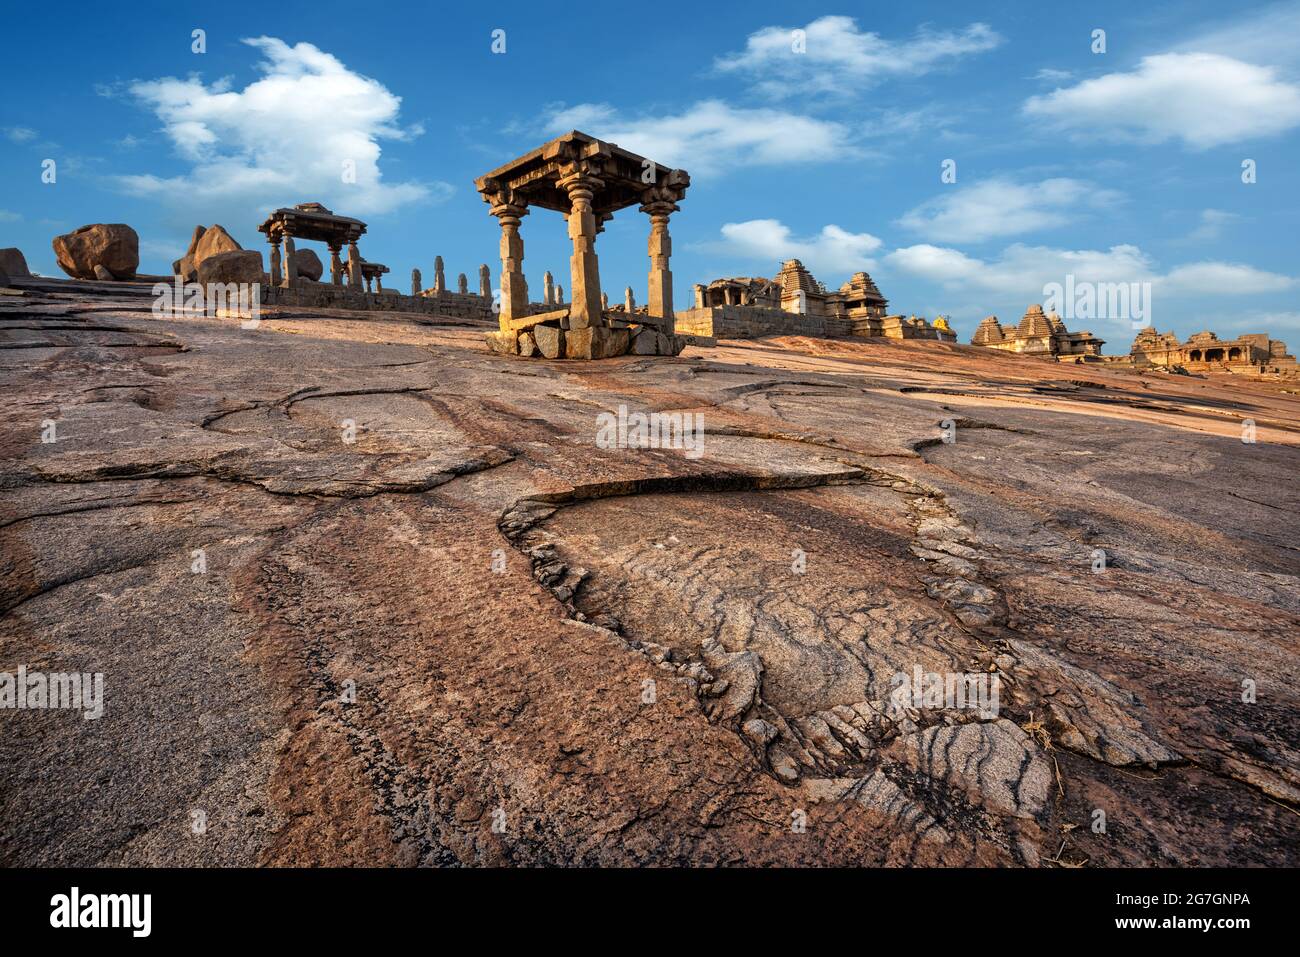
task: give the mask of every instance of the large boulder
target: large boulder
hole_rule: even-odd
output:
[[[199,242],[207,229],[202,225],[196,225],[186,252],[182,258],[173,262],[172,269],[174,275],[184,277],[193,267],[193,257]]]
[[[297,249],[294,256],[298,276],[315,281],[320,281],[324,271],[322,262],[316,253],[310,249]]]
[[[206,228],[197,226],[191,240],[190,247],[185,256],[173,264],[175,274],[180,275],[185,282],[199,281],[198,269],[205,260],[213,256],[228,252],[241,251],[242,247],[221,225],[215,224]]]
[[[31,276],[26,260],[20,249],[14,247],[0,249],[0,271],[14,278],[26,278]]]
[[[214,254],[203,259],[197,269],[197,281],[204,285],[212,283],[262,283],[264,279],[262,254],[255,250],[233,250]]]
[[[134,229],[125,224],[91,224],[55,238],[52,244],[59,267],[71,277],[81,279],[95,279],[95,266],[103,266],[116,280],[135,278],[139,263],[139,239]]]

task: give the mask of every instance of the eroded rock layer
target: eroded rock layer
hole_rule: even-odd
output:
[[[154,319],[147,287],[119,282],[110,292],[36,279],[0,302],[4,461],[0,513],[0,671],[103,673],[105,710],[95,721],[63,710],[0,710],[0,864],[730,864],[951,865],[1296,864],[1300,822],[1297,530],[1300,398],[1270,383],[1103,372],[936,343],[767,340],[596,362],[532,362],[489,354],[475,322],[341,313],[268,313],[254,329],[234,319]],[[608,447],[598,417],[619,410],[700,415],[696,449]],[[898,698],[899,675],[977,677],[998,699],[958,708]],[[1257,442],[1241,442],[1244,418],[1255,422]]]

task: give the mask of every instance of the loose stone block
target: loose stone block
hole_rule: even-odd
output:
[[[518,338],[515,333],[507,331],[485,333],[485,339],[490,349],[496,353],[506,355],[514,355],[518,353]]]
[[[556,326],[540,325],[533,328],[532,332],[535,343],[541,355],[549,359],[559,359],[564,355],[565,345],[565,332]]]
[[[630,346],[630,330],[596,326],[568,330],[565,339],[565,358],[595,359],[612,357],[626,354]]]
[[[639,355],[650,355],[663,354],[659,340],[663,337],[653,329],[646,327],[642,327],[633,334],[631,342],[631,353]]]
[[[537,355],[538,351],[534,336],[531,332],[524,332],[518,336],[518,354],[523,357],[530,358]]]

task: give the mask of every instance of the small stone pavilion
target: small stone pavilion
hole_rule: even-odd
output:
[[[675,332],[668,223],[691,182],[687,172],[672,169],[581,132],[573,130],[476,179],[475,185],[501,226],[501,295],[498,332],[488,334],[489,345],[498,353],[551,358],[602,358],[629,353],[676,355],[686,344]],[[605,308],[594,241],[616,211],[635,205],[651,219],[649,289],[645,311],[631,314]],[[520,221],[534,207],[557,211],[566,218],[573,251],[570,262],[570,302],[532,315],[522,267],[523,255]]]
[[[367,225],[359,220],[337,215],[319,203],[312,202],[275,210],[257,230],[266,235],[271,246],[270,271],[272,286],[296,287],[298,280],[295,256],[295,239],[324,242],[329,249],[331,281],[334,286],[341,286],[344,268],[339,255],[344,243],[348,246],[348,286],[356,291],[363,288],[362,262],[356,242],[366,231]],[[282,260],[280,248],[282,241],[284,245],[284,256]],[[284,268],[283,279],[281,273],[282,261]]]

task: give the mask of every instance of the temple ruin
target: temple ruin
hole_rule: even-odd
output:
[[[956,337],[945,321],[932,324],[922,317],[887,314],[888,302],[867,272],[857,272],[835,292],[828,291],[797,258],[783,262],[774,280],[761,277],[730,277],[695,286],[695,307],[678,314],[678,331],[688,334],[728,338],[747,338],[770,335],[848,336],[955,341]]]
[[[331,284],[341,286],[344,268],[339,255],[344,243],[348,248],[348,286],[359,291],[363,283],[360,254],[356,243],[366,231],[366,224],[359,220],[337,215],[319,203],[310,202],[275,210],[257,229],[266,236],[271,246],[270,263],[270,285],[294,288],[298,283],[295,252],[295,239],[324,242],[329,250]],[[283,276],[281,271],[282,261],[280,247],[284,243]]]
[[[1041,304],[1031,304],[1015,329],[1003,327],[995,316],[989,316],[982,320],[972,337],[971,344],[1017,353],[1053,357],[1073,357],[1083,362],[1099,356],[1104,342],[1088,331],[1070,332],[1056,313],[1044,314]]]
[[[1294,375],[1297,370],[1296,359],[1287,353],[1286,343],[1262,333],[1242,335],[1230,340],[1221,340],[1214,332],[1202,331],[1191,336],[1182,344],[1172,332],[1161,334],[1152,326],[1138,332],[1130,351],[1130,359],[1137,367],[1180,368],[1199,372],[1222,371],[1252,374],[1271,374]]]
[[[573,130],[476,179],[476,187],[500,224],[502,272],[498,331],[488,334],[489,345],[498,353],[551,358],[603,358],[627,353],[677,355],[686,341],[675,334],[668,223],[691,182],[685,170],[672,169],[581,132]],[[615,213],[634,204],[651,218],[649,286],[646,309],[631,315],[606,309],[601,289],[595,239]],[[534,207],[557,211],[565,217],[574,250],[570,262],[571,302],[559,304],[548,291],[546,312],[531,312],[522,266],[524,251],[519,222]]]

